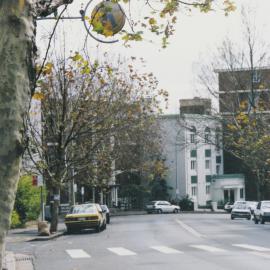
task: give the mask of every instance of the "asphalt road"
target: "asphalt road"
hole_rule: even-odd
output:
[[[159,214],[135,216],[113,217],[111,224],[107,226],[107,230],[100,233],[86,232],[70,235],[65,235],[54,240],[43,242],[29,242],[7,243],[7,249],[17,252],[34,255],[35,259],[35,266],[37,270],[113,270],[162,270],[196,270],[270,270],[270,223],[255,225],[253,221],[243,220],[231,220],[228,214],[179,214]]]

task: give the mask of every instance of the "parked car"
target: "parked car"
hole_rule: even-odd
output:
[[[224,210],[230,213],[232,210],[234,203],[235,202],[227,202],[224,206]]]
[[[233,206],[231,213],[231,218],[232,220],[236,218],[245,218],[249,220],[251,219],[251,212],[248,204],[246,203],[239,203]]]
[[[110,211],[108,207],[106,206],[108,205],[100,205],[103,211],[105,212],[106,216],[106,223],[109,224],[110,222]]]
[[[146,205],[146,209],[147,213],[176,213],[180,212],[180,207],[176,205],[173,205],[167,201],[151,201]]]
[[[98,232],[102,230],[106,229],[106,219],[105,210],[104,212],[99,204],[91,203],[86,203],[88,204],[75,205],[71,207],[70,211],[65,217],[65,224],[67,228],[67,232],[70,233],[76,231],[78,231],[84,229],[95,229],[97,233]]]
[[[254,214],[254,210],[255,210],[258,204],[258,202],[256,201],[247,201],[247,203],[252,215]]]
[[[257,223],[259,222],[264,225],[265,221],[270,222],[270,201],[260,201],[257,206],[255,210],[254,211],[254,220],[255,224],[259,224]]]

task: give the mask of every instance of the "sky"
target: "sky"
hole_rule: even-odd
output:
[[[93,58],[100,57],[106,50],[111,59],[116,59],[120,54],[124,59],[133,56],[138,58],[143,57],[145,61],[144,67],[138,64],[137,68],[145,71],[152,72],[156,76],[159,81],[159,87],[165,89],[169,92],[169,105],[165,113],[178,113],[179,109],[179,99],[201,96],[205,97],[209,94],[202,89],[198,83],[198,70],[202,62],[213,57],[213,52],[219,47],[226,36],[236,41],[241,47],[241,36],[242,32],[241,21],[241,13],[242,5],[252,11],[250,18],[251,22],[255,23],[258,30],[264,40],[270,43],[270,23],[269,18],[270,4],[270,0],[235,0],[237,10],[226,17],[222,11],[214,11],[204,15],[194,10],[191,15],[179,13],[175,35],[169,40],[170,44],[166,49],[162,49],[160,45],[155,39],[153,43],[145,41],[133,43],[131,48],[126,48],[119,42],[112,44],[107,44],[99,43],[89,37],[87,40],[87,46]],[[85,41],[86,32],[81,20],[63,20],[57,29],[57,34],[53,40],[53,51],[60,47],[62,52],[64,46],[67,55],[71,51],[81,51]],[[44,56],[49,35],[54,25],[53,21],[47,21],[43,20],[38,23],[37,44],[40,49],[40,57]],[[70,5],[67,14],[70,16],[78,16],[81,5],[81,3],[87,4],[89,0],[74,0],[74,3]],[[100,2],[99,0],[93,0],[93,5]],[[145,36],[146,41],[153,37]],[[136,0],[139,2],[144,0]]]

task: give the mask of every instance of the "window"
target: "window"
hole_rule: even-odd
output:
[[[216,151],[220,151],[221,143],[221,139],[220,141],[221,135],[221,133],[220,128],[216,128],[215,139],[215,141]]]
[[[196,129],[193,125],[190,129],[191,134],[190,135],[190,141],[191,143],[195,143],[195,139]]]
[[[211,150],[210,149],[206,149],[205,152],[205,157],[211,157]]]
[[[196,184],[197,182],[197,176],[191,176],[191,182],[192,184]]]
[[[191,170],[195,170],[196,165],[196,161],[195,160],[191,160]]]
[[[219,175],[220,173],[220,165],[216,165],[216,174]]]
[[[243,199],[244,197],[244,189],[242,187],[240,190],[240,198]]]
[[[195,134],[190,134],[190,141],[191,143],[195,143]]]
[[[211,183],[212,178],[211,175],[206,175],[206,183]]]
[[[216,156],[216,163],[219,164],[221,163],[221,156]]]
[[[191,150],[190,154],[192,158],[193,157],[197,157],[197,151],[195,150]]]
[[[210,185],[206,185],[206,194],[210,194]]]
[[[196,196],[196,186],[192,186],[192,196]]]
[[[209,143],[210,141],[210,129],[211,128],[207,127],[205,129],[205,143]]]
[[[210,160],[208,159],[206,160],[205,161],[205,169],[210,169]]]

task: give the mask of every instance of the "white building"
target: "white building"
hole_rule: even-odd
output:
[[[161,122],[163,142],[163,156],[168,168],[167,179],[168,185],[173,189],[169,190],[171,199],[178,200],[187,195],[195,202],[199,205],[204,206],[209,201],[217,201],[240,200],[245,198],[244,191],[244,177],[241,175],[223,175],[223,159],[221,123],[215,118],[208,114],[197,114],[185,113],[178,115],[166,115],[161,118]]]

